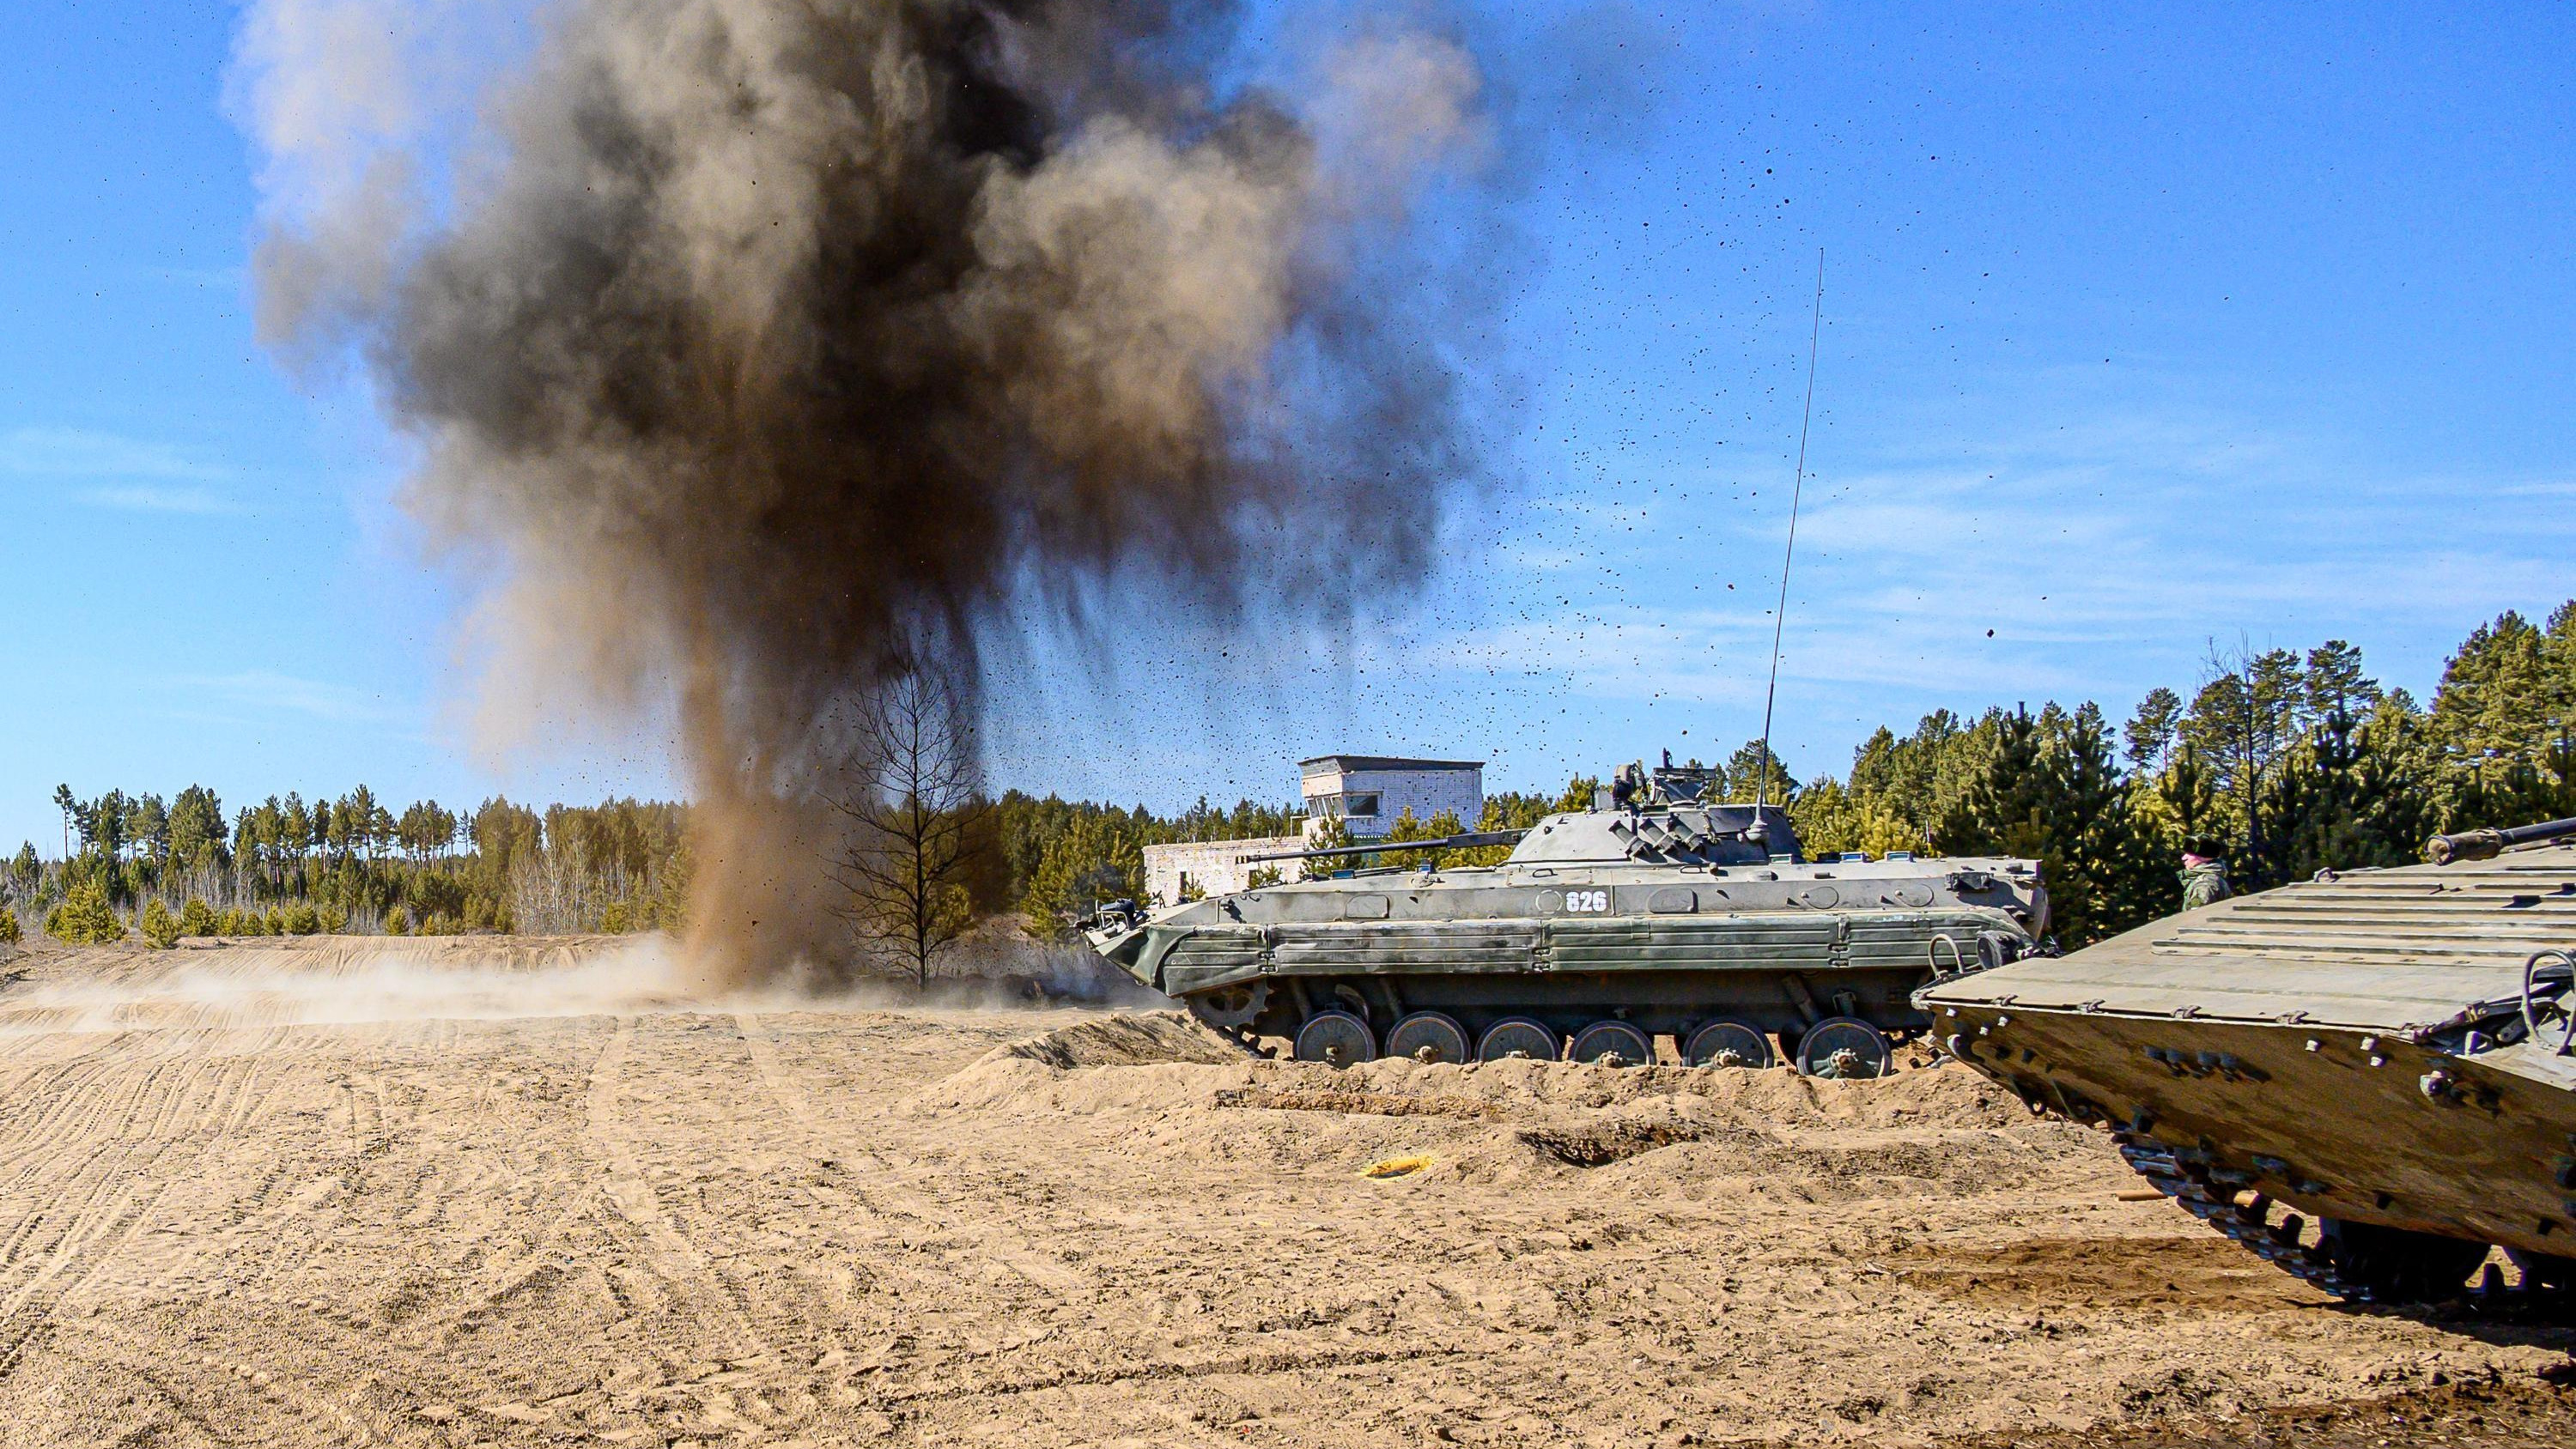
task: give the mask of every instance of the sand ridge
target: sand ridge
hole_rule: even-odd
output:
[[[2333,1305],[2158,1204],[2119,1201],[2132,1180],[2096,1134],[2039,1120],[1966,1073],[1932,1069],[1877,1083],[1517,1062],[1467,1068],[1384,1061],[1346,1070],[1249,1059],[1175,1013],[889,1009],[888,1001],[700,1000],[596,941],[501,947],[445,942],[84,952],[0,968],[0,1444],[954,1443],[1247,1444],[1921,1442],[2048,1429],[2101,1433],[2502,1375],[2519,1384],[2564,1352],[2564,1330],[2479,1331]],[[363,1010],[346,985],[396,972],[426,978]],[[1421,1168],[1372,1180],[1370,1166],[1418,1157]]]

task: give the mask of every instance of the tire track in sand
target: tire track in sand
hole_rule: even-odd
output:
[[[765,1356],[771,1348],[705,1253],[669,1221],[634,1149],[634,1133],[622,1103],[621,1080],[632,1058],[635,1017],[619,1016],[610,1038],[594,1061],[589,1075],[585,1135],[608,1169],[600,1187],[601,1196],[657,1281],[710,1308],[737,1339],[737,1358]]]
[[[8,1376],[48,1327],[63,1301],[120,1258],[121,1249],[140,1235],[166,1200],[192,1177],[185,1168],[215,1148],[242,1118],[257,1058],[242,1053],[220,1067],[188,1045],[205,1046],[208,1034],[192,1032],[150,1043],[165,1049],[125,1062],[97,1084],[98,1103],[49,1114],[39,1138],[52,1139],[64,1121],[88,1123],[99,1144],[68,1171],[46,1176],[41,1158],[0,1197],[0,1205],[24,1205],[29,1213],[9,1235],[6,1267],[14,1267],[25,1253],[38,1259],[26,1278],[0,1292],[0,1379]],[[214,1080],[195,1111],[182,1111],[182,1104],[196,1099],[211,1066]]]
[[[871,1185],[863,1191],[854,1186],[844,1187],[883,1228],[889,1213],[971,1234],[978,1254],[1021,1275],[1060,1303],[1087,1300],[1097,1287],[1088,1277],[1018,1239],[976,1223],[950,1205],[894,1185],[891,1163],[869,1145],[838,1135],[812,1113],[806,1093],[792,1089],[778,1060],[776,1041],[757,1013],[734,1013],[733,1020],[765,1091],[792,1122],[832,1154],[863,1159],[871,1165]]]

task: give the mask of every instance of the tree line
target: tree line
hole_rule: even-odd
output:
[[[1905,735],[1881,726],[1855,750],[1849,770],[1802,779],[1753,741],[1714,768],[1721,798],[1747,802],[1763,789],[1790,814],[1808,853],[2007,855],[2042,861],[2059,942],[2075,948],[2176,910],[2183,850],[2223,860],[2238,891],[2267,888],[2326,869],[2406,864],[2435,831],[2576,815],[2576,600],[2536,624],[2511,611],[2476,629],[2448,659],[2429,706],[2371,676],[2357,647],[2334,639],[2308,649],[2212,650],[2188,691],[2157,687],[2116,727],[2093,702],[1927,713]],[[194,786],[173,796],[58,793],[67,850],[51,861],[26,844],[0,875],[1,942],[27,914],[59,920],[68,936],[140,928],[155,905],[182,931],[613,931],[673,928],[683,921],[690,866],[685,805],[627,800],[535,810],[496,797],[467,813],[424,800],[396,812],[363,787],[328,801],[272,797],[227,817],[213,792]],[[850,822],[849,845],[834,863],[853,929],[926,977],[932,956],[977,922],[1014,915],[1045,936],[1107,899],[1144,899],[1146,845],[1295,834],[1305,825],[1298,805],[1198,801],[1179,813],[980,788],[970,744],[944,738],[954,707],[932,694],[872,714],[876,762],[836,803]],[[1411,866],[1429,857],[1403,844],[1473,830],[1508,831],[1592,802],[1599,779],[1580,775],[1557,793],[1494,792],[1473,827],[1451,816],[1397,821],[1386,851],[1355,863]],[[1442,851],[1450,865],[1496,864],[1509,847]]]
[[[114,790],[84,799],[65,784],[53,798],[63,817],[63,853],[47,859],[28,841],[0,869],[0,908],[12,923],[40,920],[55,939],[80,943],[120,939],[129,928],[158,939],[165,915],[178,934],[255,936],[348,932],[443,934],[471,931],[615,932],[676,926],[683,918],[690,868],[684,805],[616,798],[595,806],[548,805],[542,811],[496,796],[467,812],[420,800],[396,811],[363,785],[330,800],[275,795],[227,815],[217,792],[194,784],[172,796]]]
[[[2474,631],[2448,659],[2430,706],[2369,676],[2359,648],[2335,639],[2308,649],[2212,650],[2188,697],[2172,688],[2151,689],[2125,724],[2113,727],[2096,705],[1991,708],[1972,720],[1937,710],[1903,737],[1883,727],[1857,748],[1850,772],[1791,785],[1788,808],[1810,852],[1906,849],[1951,854],[1999,853],[2041,859],[2060,942],[2073,948],[2152,920],[2180,907],[2179,855],[2186,849],[2224,862],[2236,891],[2264,889],[2331,870],[2413,863],[2436,831],[2576,816],[2576,601],[2536,624],[2511,611]]]

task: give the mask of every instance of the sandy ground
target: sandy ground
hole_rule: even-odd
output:
[[[2567,1329],[2485,1327],[2337,1307],[2158,1203],[2118,1200],[2134,1183],[2097,1135],[2040,1121],[1956,1070],[1844,1085],[1762,1074],[1535,1065],[1327,1067],[1245,1061],[1171,1014],[1003,1009],[892,1010],[778,997],[690,1003],[658,959],[599,944],[325,940],[20,958],[0,973],[0,1444],[1682,1444],[1756,1440],[2284,1442],[2576,1442],[2576,1407],[2534,1372],[2566,1357]]]

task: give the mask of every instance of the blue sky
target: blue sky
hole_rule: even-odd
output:
[[[1484,420],[1506,483],[1459,513],[1439,575],[1344,630],[1222,639],[1138,605],[1107,658],[1037,637],[996,657],[995,769],[1001,782],[1159,804],[1293,792],[1293,759],[1334,748],[1489,758],[1492,786],[1537,788],[1656,749],[1716,754],[1758,727],[1817,248],[1829,267],[1806,513],[1792,588],[1777,737],[1793,769],[1838,769],[1867,729],[1941,707],[2092,697],[2119,714],[2154,684],[2188,685],[2208,644],[2358,642],[2382,677],[2427,694],[2450,645],[2504,607],[2542,614],[2569,595],[2576,438],[2568,11],[2508,6],[2459,22],[2446,7],[2166,7],[2120,26],[2051,7],[1801,5],[1514,7],[1466,24],[1515,111],[1499,218],[1517,244],[1486,358],[1509,404]],[[222,107],[232,5],[24,3],[0,12],[0,121],[15,141],[0,157],[0,620],[0,842],[59,840],[51,790],[216,788],[233,804],[273,791],[582,797],[672,788],[651,727],[606,730],[495,760],[466,741],[455,632],[474,580],[429,559],[392,498],[403,460],[354,390],[285,374],[252,343],[244,268],[258,202],[252,153]]]

